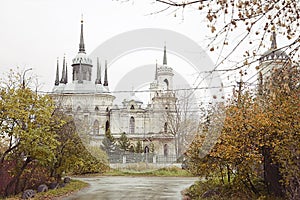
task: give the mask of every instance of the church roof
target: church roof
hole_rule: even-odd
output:
[[[261,62],[271,60],[285,60],[289,59],[289,57],[286,52],[279,49],[277,49],[276,33],[274,31],[271,37],[271,48],[269,50],[262,54],[262,55],[259,60]]]
[[[142,100],[138,98],[135,94],[135,92],[131,92],[130,96],[129,101],[133,101],[132,100],[136,102],[136,103],[140,103],[143,104]]]
[[[53,92],[55,93],[64,94],[92,94],[105,93],[109,94],[110,93],[108,87],[104,87],[103,85],[99,84],[95,84],[91,82],[87,81],[85,81],[81,84],[79,84],[75,82],[65,84],[61,84],[53,88]]]
[[[72,59],[73,64],[80,64],[80,60],[81,61],[81,65],[82,64],[92,65],[92,60],[90,58],[89,59],[85,53],[79,52],[73,60]]]

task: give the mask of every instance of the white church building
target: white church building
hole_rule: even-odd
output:
[[[69,80],[67,63],[64,56],[62,67],[62,72],[60,77],[59,60],[57,60],[57,64],[55,84],[52,93],[52,95],[58,106],[68,115],[73,116],[76,121],[84,125],[85,134],[90,137],[93,144],[100,144],[104,137],[108,128],[113,136],[118,139],[123,132],[134,145],[137,141],[141,141],[144,149],[149,149],[150,145],[153,147],[155,155],[175,155],[175,138],[169,130],[169,126],[167,117],[176,112],[176,103],[177,99],[173,89],[173,69],[167,65],[167,57],[166,46],[164,46],[162,65],[156,64],[156,68],[153,72],[154,81],[149,85],[150,92],[149,103],[144,106],[142,101],[137,98],[133,91],[130,95],[130,98],[124,100],[121,106],[114,105],[115,96],[111,93],[109,89],[107,61],[105,62],[104,77],[102,81],[102,71],[98,58],[95,67],[93,61],[86,55],[83,33],[83,21],[81,21],[81,28],[79,48],[79,52],[72,61],[71,69],[73,78]],[[96,76],[96,80],[91,80],[94,66],[97,72]]]

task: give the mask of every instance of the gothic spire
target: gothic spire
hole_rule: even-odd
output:
[[[79,49],[79,53],[85,53],[84,36],[83,38],[83,17],[82,15],[81,24],[81,29],[80,40]]]
[[[167,61],[166,48],[166,43],[164,46],[164,52],[163,61],[163,65],[167,65]]]
[[[57,58],[57,66],[56,73],[55,86],[58,86],[59,84],[59,58]]]
[[[95,83],[96,84],[102,84],[101,81],[101,64],[99,63],[99,59],[97,56],[97,77]]]
[[[60,82],[61,83],[65,83],[65,75],[66,71],[65,66],[65,55],[63,59],[63,63],[62,76]]]
[[[102,84],[101,75],[101,71],[102,71],[101,67],[101,63],[100,62],[99,69],[99,80],[100,84]]]
[[[271,39],[271,43],[272,41],[271,45],[271,49],[277,49],[276,35],[275,30],[272,34]]]
[[[64,81],[66,85],[68,82],[68,74],[67,63],[66,61],[66,67],[65,76],[65,80]]]
[[[108,86],[108,82],[107,73],[107,60],[105,60],[105,69],[104,80],[104,84],[102,85],[107,86]]]

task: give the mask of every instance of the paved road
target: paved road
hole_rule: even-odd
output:
[[[89,183],[90,187],[64,199],[66,200],[91,200],[97,199],[102,200],[124,200],[128,199],[133,200],[145,200],[149,199],[154,200],[158,199],[171,200],[182,199],[180,191],[192,185],[198,178],[186,177],[112,177],[108,176],[104,177],[80,178],[78,179]]]

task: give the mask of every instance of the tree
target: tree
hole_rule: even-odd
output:
[[[107,156],[100,147],[94,146],[89,146],[85,148],[84,148],[82,152],[83,153],[80,153],[78,157],[78,161],[76,163],[76,167],[73,171],[74,174],[79,174],[98,173],[102,173],[108,170],[109,168]]]
[[[121,150],[128,151],[131,144],[130,141],[126,135],[127,134],[123,132],[120,137],[118,141],[118,145]]]
[[[57,134],[57,140],[61,143],[56,148],[54,152],[55,158],[49,167],[50,171],[50,176],[55,178],[59,182],[61,178],[64,173],[81,173],[102,172],[106,170],[108,165],[107,157],[103,151],[98,147],[85,146],[83,142],[77,133],[75,123],[73,118],[56,109],[53,115],[54,121],[54,129]],[[64,123],[60,126],[55,126],[56,123],[57,125],[60,121]],[[89,168],[92,171],[88,171]]]
[[[227,180],[240,188],[243,186],[244,191],[250,191],[256,195],[260,195],[260,191],[253,182],[257,179],[262,179],[269,193],[278,196],[282,196],[286,195],[289,199],[295,199],[299,198],[299,178],[300,170],[299,165],[300,139],[299,135],[300,129],[299,118],[300,120],[300,108],[299,87],[297,84],[300,80],[298,76],[298,69],[291,66],[288,68],[277,68],[268,80],[272,82],[266,82],[268,89],[263,91],[263,94],[254,96],[248,91],[239,93],[237,97],[240,100],[234,100],[229,103],[226,108],[226,117],[223,129],[218,141],[212,150],[204,157],[199,157],[197,150],[201,149],[205,135],[200,135],[192,144],[188,152],[191,162],[189,163],[191,171],[195,174],[210,177],[217,174],[224,184],[225,173],[227,176]]]
[[[299,67],[291,64],[287,65],[286,64],[278,68],[273,68],[271,71],[270,77],[267,77],[267,81],[263,82],[264,86],[260,85],[260,87],[265,88],[258,97],[258,101],[269,119],[267,126],[265,129],[268,133],[263,135],[260,139],[264,144],[262,147],[262,153],[264,156],[264,177],[269,191],[277,195],[281,195],[275,192],[285,193],[291,199],[296,199],[300,197],[299,189],[300,189],[300,174],[299,162],[300,150],[299,146],[300,138],[298,134],[300,130],[299,119],[300,118],[299,111],[300,100],[299,97]]]
[[[135,148],[135,152],[138,153],[143,153],[143,148],[142,144],[140,140],[138,140],[136,145]]]
[[[19,81],[22,76],[11,71],[8,75],[8,80],[1,83],[0,94],[0,136],[5,143],[1,143],[2,149],[0,156],[0,171],[4,170],[2,168],[7,161],[14,161],[14,168],[10,170],[13,174],[13,177],[10,182],[6,185],[5,193],[6,197],[11,189],[15,187],[14,191],[18,193],[20,178],[30,163],[37,161],[40,166],[46,166],[54,160],[54,150],[59,143],[56,139],[56,134],[52,129],[52,116],[54,109],[54,105],[51,99],[48,95],[40,95],[33,91],[27,87],[24,88]]]
[[[175,149],[176,156],[179,157],[185,150],[189,146],[195,135],[197,131],[198,127],[198,112],[197,108],[193,107],[192,94],[186,91],[182,92],[184,93],[179,93],[175,96],[177,97],[176,102],[172,102],[166,101],[165,104],[167,104],[168,109],[165,110],[164,121],[165,121],[164,128],[164,135],[170,135],[170,134],[174,137]]]
[[[265,0],[257,1],[237,0],[231,1],[227,0],[223,1],[209,1],[205,0],[197,1],[183,1],[155,0],[167,6],[164,10],[174,8],[189,9],[187,8],[196,6],[204,15],[208,27],[213,35],[211,42],[209,45],[211,51],[218,50],[220,55],[215,66],[218,66],[236,52],[244,53],[246,60],[253,59],[251,58],[257,59],[260,48],[265,46],[270,33],[276,30],[277,33],[281,34],[291,41],[290,43],[280,49],[290,51],[289,57],[299,56],[299,17],[300,13],[299,8],[299,1],[289,1],[279,0],[271,1]],[[238,68],[242,67],[244,62],[240,62]],[[256,48],[249,48],[245,49],[245,46],[252,47]],[[231,43],[235,37],[234,43]]]
[[[110,129],[109,129],[105,132],[105,136],[102,142],[101,148],[107,153],[111,153],[115,151],[116,151],[116,143],[115,139],[111,134]]]
[[[80,173],[103,172],[108,168],[103,152],[99,149],[86,149],[76,131],[74,120],[61,112],[56,107],[50,96],[40,94],[31,90],[27,85],[23,86],[19,81],[21,76],[11,71],[8,75],[8,80],[3,81],[0,85],[0,168],[0,177],[7,177],[8,181],[5,180],[1,181],[0,195],[6,196],[17,193],[24,189],[29,185],[33,186],[49,180],[53,177],[60,182],[63,173]],[[97,153],[96,159],[90,152]]]

